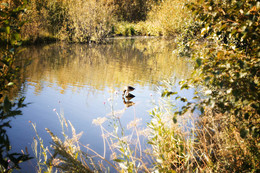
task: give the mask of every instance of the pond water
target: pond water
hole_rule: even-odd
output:
[[[115,39],[111,39],[108,44],[102,45],[66,44],[61,43],[28,47],[22,52],[21,57],[22,61],[30,57],[31,63],[22,73],[20,88],[12,93],[13,97],[26,96],[26,103],[30,103],[28,106],[22,109],[23,115],[18,117],[11,122],[12,127],[8,132],[13,151],[20,151],[26,147],[31,155],[34,156],[31,147],[35,133],[29,120],[36,124],[38,133],[42,138],[45,144],[49,145],[51,139],[45,128],[49,129],[55,134],[61,137],[61,126],[55,110],[59,113],[63,112],[66,119],[71,121],[78,133],[82,131],[84,132],[80,140],[84,144],[89,144],[90,147],[100,153],[103,153],[103,144],[100,128],[92,123],[93,119],[108,116],[111,112],[111,104],[115,111],[121,111],[121,121],[124,127],[135,118],[141,118],[144,127],[150,119],[149,111],[154,107],[151,100],[155,100],[160,98],[157,88],[163,81],[173,77],[177,80],[182,80],[190,76],[191,66],[188,59],[175,57],[172,52],[177,46],[174,41],[160,38],[141,38]],[[123,88],[128,85],[130,85],[136,88],[132,93],[136,96],[131,101],[135,104],[131,105],[126,105],[122,97]],[[22,164],[22,172],[35,172],[34,167],[36,162],[32,161]]]

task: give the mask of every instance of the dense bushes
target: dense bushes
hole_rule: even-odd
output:
[[[56,1],[40,0],[42,1],[31,0],[28,7],[27,13],[23,18],[29,22],[23,27],[22,33],[25,39],[28,39],[34,41],[41,38],[55,38],[61,40],[65,40],[69,42],[88,42],[92,41],[97,42],[101,42],[112,30],[112,25],[114,21],[113,12],[114,8],[112,4],[104,0],[98,1],[94,0],[86,1],[81,0],[73,1],[69,0],[61,1]]]
[[[184,26],[188,25],[191,21],[191,13],[185,7],[185,3],[186,5],[187,1],[179,0],[166,0],[162,2],[164,3],[159,3],[158,5],[154,5],[150,12],[148,14],[148,21],[152,23],[155,28],[160,28],[161,32],[161,35],[168,36],[174,36],[182,30]]]
[[[196,149],[194,154],[198,157],[196,169],[208,170],[251,171],[256,173],[259,168],[259,161],[260,157],[259,150],[259,125],[260,121],[259,110],[259,79],[260,75],[259,70],[260,65],[259,54],[259,10],[260,6],[259,2],[247,0],[245,1],[238,1],[234,0],[226,1],[219,0],[215,1],[204,0],[189,4],[188,6],[193,12],[195,17],[195,21],[193,25],[187,27],[187,34],[183,36],[184,51],[188,49],[190,51],[189,55],[195,59],[195,70],[193,78],[186,82],[181,84],[181,89],[186,89],[192,86],[198,87],[198,91],[193,101],[182,98],[180,99],[186,103],[182,110],[175,113],[182,115],[196,110],[200,110],[200,117],[195,129],[197,142]],[[163,95],[171,95],[176,93],[166,91]]]
[[[22,29],[22,34],[24,38],[33,42],[38,41],[44,41],[42,38],[50,40],[55,38],[61,40],[65,40],[71,42],[102,42],[104,38],[114,35],[112,34],[129,36],[132,35],[139,35],[144,33],[138,32],[126,27],[121,33],[117,31],[124,26],[124,21],[138,22],[147,18],[148,13],[155,2],[151,0],[142,1],[138,0],[133,1],[115,1],[103,0],[99,1],[93,0],[88,1],[78,0],[74,1],[68,0],[62,1],[54,0],[56,1],[43,0],[39,1],[31,0],[28,5],[26,14],[23,19],[28,21]]]
[[[88,42],[92,41],[97,42],[102,42],[104,38],[116,35],[130,36],[139,35],[146,35],[163,36],[174,35],[182,30],[183,24],[191,22],[191,13],[186,10],[185,5],[185,1],[181,0],[173,0],[161,1],[147,0],[143,1],[137,0],[133,1],[115,1],[103,0],[99,1],[93,0],[88,1],[78,0],[74,1],[68,0],[61,1],[55,0],[56,1],[43,0],[39,1],[31,0],[28,5],[26,14],[23,18],[28,21],[22,28],[22,32],[23,38],[34,42],[51,41],[56,39],[63,40],[70,42]]]
[[[260,50],[259,37],[259,9],[260,4],[255,1],[246,1],[242,2],[238,1],[228,1],[224,3],[221,1],[208,1],[204,4],[191,4],[190,8],[197,14],[196,19],[201,21],[201,35],[213,43],[208,46],[204,51],[194,55],[196,59],[198,74],[201,80],[193,80],[193,82],[206,87],[209,98],[203,101],[203,105],[211,105],[212,113],[228,114],[234,116],[237,120],[246,123],[248,120],[252,129],[248,129],[253,136],[258,135],[255,120],[259,120],[259,103],[258,99],[260,95],[259,90],[259,67],[260,63],[258,55]],[[241,132],[241,137],[245,137]]]
[[[146,15],[146,20],[142,21],[134,22],[130,23],[126,21],[116,23],[114,32],[116,35],[131,36],[135,35],[156,36],[175,36],[180,33],[184,28],[184,26],[189,25],[192,21],[191,11],[190,13],[185,6],[186,1],[180,0],[166,0],[164,1],[160,1],[151,3],[150,8]]]

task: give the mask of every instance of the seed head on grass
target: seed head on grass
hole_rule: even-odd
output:
[[[105,117],[101,118],[101,117],[96,118],[98,119],[93,119],[92,124],[99,126],[100,126],[108,119]]]
[[[142,119],[143,118],[138,118],[132,121],[127,124],[127,129],[135,128],[136,127],[141,125]]]

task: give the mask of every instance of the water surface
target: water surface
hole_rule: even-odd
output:
[[[13,93],[14,96],[26,96],[26,103],[31,103],[25,108],[23,108],[23,115],[12,121],[12,129],[8,132],[14,151],[19,151],[27,146],[29,151],[32,155],[31,145],[35,136],[32,126],[29,121],[36,123],[39,134],[47,146],[51,140],[48,134],[45,130],[46,127],[59,136],[61,136],[61,129],[60,124],[55,112],[63,112],[67,120],[70,120],[77,132],[84,132],[81,141],[100,153],[103,153],[103,144],[99,127],[92,124],[94,118],[108,116],[111,112],[111,104],[115,111],[122,111],[121,119],[124,126],[135,118],[142,118],[144,127],[150,119],[149,111],[155,106],[150,101],[161,97],[157,92],[157,88],[165,79],[174,78],[179,81],[184,79],[190,76],[191,65],[189,64],[188,59],[176,57],[173,53],[177,45],[173,41],[159,38],[135,38],[133,39],[116,39],[110,40],[108,44],[102,45],[66,44],[61,43],[46,45],[27,47],[23,52],[21,56],[21,64],[26,59],[31,58],[31,63],[23,72],[21,78],[21,86],[18,91]],[[129,107],[124,102],[121,95],[124,87],[128,85],[134,86],[137,89],[131,93],[136,96],[132,100],[135,104]],[[23,164],[23,169],[27,172],[34,172],[32,163]]]

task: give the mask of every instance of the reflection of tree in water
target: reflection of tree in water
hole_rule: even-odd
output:
[[[4,101],[0,103],[0,154],[1,152],[0,161],[0,170],[2,171],[7,170],[11,170],[15,168],[20,168],[18,164],[22,162],[30,159],[29,154],[19,153],[11,153],[10,151],[11,149],[11,145],[7,133],[8,128],[11,128],[10,122],[11,122],[10,118],[14,118],[18,115],[22,115],[22,111],[20,110],[21,108],[26,106],[27,105],[23,103],[25,98],[23,97],[19,99],[19,100],[15,102],[11,102],[8,98],[9,97],[5,97]]]
[[[1,63],[1,72],[5,68],[9,68],[5,73],[1,73],[1,77],[1,81],[6,81],[1,83],[0,98],[0,172],[10,172],[14,169],[20,169],[19,163],[32,159],[26,151],[22,153],[18,153],[11,151],[12,145],[9,140],[7,133],[8,129],[12,127],[10,125],[12,118],[16,118],[18,115],[22,115],[21,109],[27,105],[23,103],[25,99],[24,97],[18,95],[23,89],[25,85],[24,80],[25,82],[24,69],[28,61],[17,61],[14,55],[17,55],[17,51],[9,55],[10,50],[1,49],[1,53],[3,53],[7,56],[0,54],[1,59],[3,62],[6,58],[14,62],[14,64],[6,64],[5,63],[6,67]],[[7,85],[4,83],[10,83]],[[18,96],[21,99],[17,99]]]
[[[55,44],[38,47],[31,47],[23,53],[23,57],[34,57],[32,63],[26,72],[27,78],[31,85],[34,85],[37,90],[35,92],[40,92],[43,86],[43,81],[47,81],[46,85],[55,85],[60,92],[64,92],[69,86],[78,86],[73,88],[75,91],[84,87],[87,85],[92,93],[98,90],[102,90],[107,86],[111,88],[118,87],[119,89],[122,85],[139,83],[140,86],[156,84],[160,81],[166,79],[175,75],[178,79],[182,79],[188,76],[187,72],[188,70],[183,70],[189,68],[188,61],[184,59],[180,59],[172,55],[175,44],[169,41],[162,39],[131,39],[123,40],[124,39],[110,40],[111,43],[104,45],[93,45],[91,46],[79,44],[68,45],[64,44]]]
[[[21,109],[27,105],[23,103],[25,98],[20,95],[20,99],[16,99],[19,97],[18,93],[22,93],[21,91],[24,87],[25,76],[24,75],[24,69],[28,61],[17,61],[16,57],[19,53],[13,48],[9,48],[9,45],[7,45],[6,48],[0,47],[0,56],[1,60],[0,67],[1,73],[0,77],[1,81],[0,86],[0,172],[10,172],[14,169],[20,169],[19,163],[32,159],[26,151],[21,153],[18,153],[11,151],[12,145],[9,140],[7,132],[11,127],[11,122],[12,118],[16,118],[18,115],[22,115]]]

